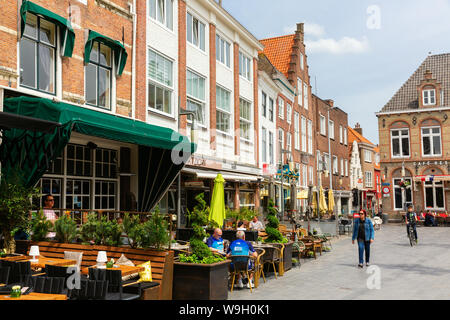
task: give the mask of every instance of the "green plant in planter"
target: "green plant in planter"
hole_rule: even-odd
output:
[[[81,226],[80,233],[80,237],[83,243],[95,243],[95,236],[97,228],[98,223],[98,219],[97,214],[94,213],[90,213],[87,218],[87,221]]]
[[[265,240],[266,243],[287,243],[288,241],[281,233],[278,229],[279,225],[279,221],[277,217],[276,216],[276,210],[274,206],[274,202],[271,198],[269,201],[268,208],[268,213],[267,218],[268,222],[266,226],[265,230],[268,235],[268,236]]]
[[[164,217],[161,213],[158,205],[148,221],[144,223],[144,228],[146,232],[147,237],[146,246],[154,248],[159,251],[163,249],[163,246],[168,245],[170,239],[169,235],[168,224]]]
[[[192,225],[193,231],[193,235],[190,239],[190,245],[192,253],[192,256],[196,255],[195,256],[200,263],[215,261],[215,262],[224,261],[226,258],[218,257],[214,256],[210,249],[202,240],[207,236],[206,232],[203,227],[208,224],[209,210],[204,199],[204,194],[202,193],[195,197],[198,203],[194,208],[192,212],[188,210],[188,215]],[[199,262],[193,262],[198,264]]]
[[[48,233],[53,227],[53,225],[51,221],[47,220],[46,216],[44,214],[42,209],[35,213],[33,213],[31,224],[31,228],[32,232],[31,239],[33,241],[43,241],[45,240]]]
[[[146,232],[143,224],[141,224],[139,217],[136,215],[131,215],[126,213],[123,220],[123,230],[125,233],[132,248],[142,248],[145,240],[146,235],[145,234]]]
[[[77,225],[75,221],[69,216],[64,214],[60,218],[55,221],[55,227],[56,237],[55,237],[57,242],[65,243],[69,243],[73,242],[73,240],[77,239],[78,235]]]
[[[32,208],[32,199],[37,199],[39,195],[38,188],[28,187],[23,184],[19,174],[15,174],[11,173],[8,177],[2,176],[0,180],[0,231],[4,238],[4,247],[8,253],[15,253],[14,229],[30,230],[30,212]]]
[[[122,227],[118,224],[116,220],[112,221],[108,221],[107,217],[103,216],[100,220],[97,221],[94,237],[95,244],[99,245],[116,246],[121,245],[121,241]]]
[[[308,251],[307,256],[310,258],[314,257],[314,252],[312,251]]]

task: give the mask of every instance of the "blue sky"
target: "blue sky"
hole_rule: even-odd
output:
[[[349,126],[353,127],[357,121],[361,124],[365,136],[374,143],[378,143],[378,124],[375,113],[381,109],[431,52],[435,54],[450,52],[450,0],[390,0],[378,1],[356,0],[318,0],[314,1],[298,0],[223,0],[223,6],[244,26],[259,39],[294,33],[296,23],[305,22],[305,40],[313,93],[324,99],[333,99],[336,105],[349,114]]]

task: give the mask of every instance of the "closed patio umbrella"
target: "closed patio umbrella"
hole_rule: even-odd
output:
[[[323,216],[324,213],[327,212],[328,208],[325,197],[324,191],[322,187],[322,185],[319,190],[319,211],[321,216]]]
[[[333,191],[332,189],[329,189],[328,196],[328,211],[331,213],[329,214],[333,213],[335,204],[334,198]]]
[[[212,197],[211,206],[209,217],[209,220],[217,223],[221,227],[223,226],[223,222],[226,218],[225,207],[224,184],[225,180],[221,174],[218,174],[214,181],[214,185]]]
[[[312,198],[312,202],[311,207],[312,205],[313,212],[312,216],[315,217],[316,217],[318,209],[317,192],[313,191],[312,194],[313,194]]]

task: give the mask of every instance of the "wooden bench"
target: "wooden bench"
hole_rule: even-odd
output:
[[[172,300],[173,267],[174,251],[162,251],[139,249],[134,249],[126,247],[116,247],[89,245],[73,244],[67,244],[51,242],[30,242],[29,246],[34,245],[39,245],[40,254],[46,257],[60,258],[64,258],[64,251],[83,252],[81,267],[89,267],[95,265],[98,253],[98,251],[106,251],[108,259],[113,258],[116,262],[120,257],[123,254],[136,265],[151,261],[152,276],[152,280],[159,283],[159,286],[153,287],[145,290],[141,299],[150,299],[155,297],[159,300]]]

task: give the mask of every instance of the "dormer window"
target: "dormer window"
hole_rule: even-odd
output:
[[[436,90],[434,89],[427,89],[423,90],[423,104],[424,106],[435,105],[436,103]]]

